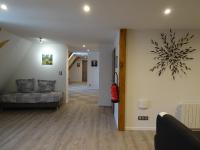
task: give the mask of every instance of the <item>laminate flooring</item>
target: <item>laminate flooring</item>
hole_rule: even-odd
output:
[[[61,106],[58,110],[50,110],[46,109],[42,110],[6,110],[0,111],[0,150],[154,150],[153,140],[154,132],[150,131],[129,131],[121,132],[116,129],[111,108],[107,107],[100,107],[97,105],[98,97],[98,91],[92,90],[83,87],[81,88],[71,88],[70,93],[69,91],[70,102]]]

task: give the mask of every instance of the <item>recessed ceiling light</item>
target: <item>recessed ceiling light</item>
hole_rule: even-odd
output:
[[[81,46],[84,48],[87,46],[85,45]]]
[[[84,12],[88,13],[89,11],[90,13],[90,6],[88,5],[84,5],[83,8]]]
[[[1,4],[0,7],[2,10],[7,10],[8,8],[6,4]]]
[[[165,9],[164,13],[165,15],[169,15],[171,13],[171,9],[170,8],[166,8],[168,9]]]
[[[89,51],[91,50],[87,49],[88,52],[91,52]]]

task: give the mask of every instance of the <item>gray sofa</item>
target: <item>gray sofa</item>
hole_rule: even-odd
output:
[[[54,108],[58,108],[63,102],[63,92],[59,92],[55,91],[55,87],[56,81],[46,80],[38,80],[38,90],[35,91],[35,80],[33,79],[18,79],[20,80],[16,80],[17,90],[17,92],[15,93],[4,94],[0,96],[0,107],[3,108],[39,108],[43,107]]]

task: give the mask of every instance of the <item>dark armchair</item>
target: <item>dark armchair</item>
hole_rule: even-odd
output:
[[[164,113],[160,113],[157,117],[156,129],[155,142],[155,150],[200,150],[200,132],[194,132],[188,128],[175,118],[172,116],[168,114]]]

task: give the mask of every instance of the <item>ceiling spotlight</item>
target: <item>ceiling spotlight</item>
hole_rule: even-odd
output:
[[[1,4],[0,7],[2,10],[7,10],[8,8],[6,4]]]
[[[88,13],[89,11],[90,13],[90,6],[88,5],[84,5],[83,8],[84,12]]]
[[[165,9],[164,13],[165,15],[169,15],[171,13],[171,9],[170,8],[166,8],[168,9]]]
[[[81,46],[84,48],[87,46],[85,45]]]
[[[87,52],[90,52],[89,48],[88,50],[87,48]]]

